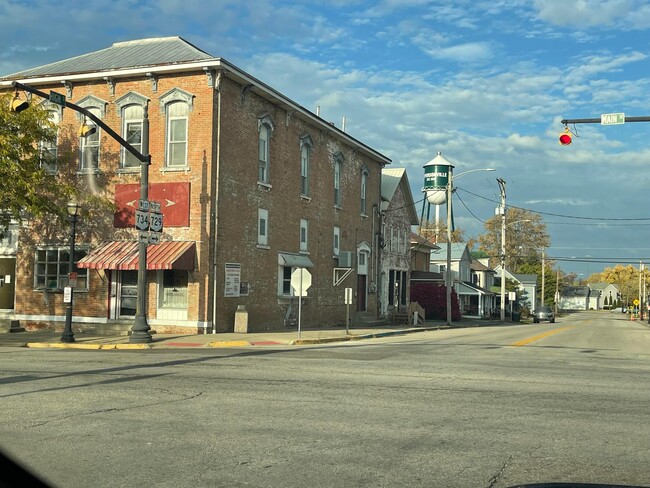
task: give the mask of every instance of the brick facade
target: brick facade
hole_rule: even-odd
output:
[[[186,309],[175,315],[161,309],[163,271],[147,271],[148,306],[147,314],[151,327],[159,332],[208,332],[216,325],[217,332],[232,331],[237,306],[246,306],[250,331],[283,328],[297,311],[297,298],[282,296],[281,254],[309,259],[313,282],[302,308],[303,326],[322,326],[344,324],[344,287],[355,289],[355,308],[363,312],[361,292],[365,297],[365,310],[377,316],[378,260],[376,236],[379,226],[381,169],[389,160],[230,64],[216,58],[171,72],[153,65],[148,71],[121,75],[117,69],[107,81],[101,73],[92,73],[73,83],[71,102],[77,103],[91,96],[104,102],[102,121],[123,137],[120,101],[130,93],[147,99],[149,125],[150,185],[177,183],[189,184],[189,226],[164,227],[162,241],[194,241],[196,253],[195,267],[188,272]],[[51,233],[42,233],[42,224],[24,227],[16,260],[15,315],[25,327],[62,326],[65,307],[60,292],[46,292],[35,287],[34,276],[36,249],[45,245],[68,246],[68,222],[56,222]],[[113,269],[88,269],[88,290],[75,292],[74,329],[104,328],[126,322],[114,313],[116,284],[122,273]],[[102,130],[98,173],[70,173],[80,187],[113,203],[116,185],[140,184],[140,170],[120,170],[120,145]],[[188,117],[187,166],[172,170],[166,166],[166,114],[161,99],[175,89],[191,95]],[[114,207],[85,208],[77,226],[77,248],[97,249],[102,241],[138,239],[135,229],[113,227]],[[340,250],[355,253],[353,271],[339,287],[333,286],[334,269],[339,265],[333,249],[334,226],[340,227]],[[268,184],[258,182],[258,153],[261,122],[271,125]],[[248,284],[248,295],[224,297],[226,262],[240,265],[241,281]],[[309,195],[301,195],[301,140],[310,142]],[[80,122],[79,113],[65,108],[60,124],[59,143],[63,142],[62,134],[75,134]],[[360,250],[369,250],[365,288],[358,286],[357,260]],[[258,209],[268,211],[268,243],[258,245]],[[342,160],[340,206],[334,204],[334,158]],[[49,82],[41,80],[34,82],[39,90],[67,93],[60,82],[63,75]],[[308,220],[307,250],[300,251],[300,219]],[[366,213],[361,212],[361,183],[364,172],[367,178]],[[72,135],[68,140],[74,156],[79,141]]]

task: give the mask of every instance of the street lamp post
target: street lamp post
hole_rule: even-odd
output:
[[[66,343],[71,343],[75,342],[74,334],[72,328],[73,303],[74,287],[70,281],[70,277],[73,276],[75,260],[74,258],[75,254],[76,225],[78,220],[78,214],[80,207],[76,201],[70,201],[67,205],[67,211],[70,224],[70,235],[69,256],[68,271],[69,281],[67,289],[69,294],[66,298],[66,313],[64,330],[59,341]]]
[[[446,279],[446,295],[447,325],[451,326],[452,319],[451,298],[451,289],[453,284],[451,266],[451,242],[452,238],[451,227],[452,205],[453,183],[453,179],[458,178],[469,173],[479,171],[495,171],[495,168],[479,168],[466,171],[454,176],[452,171],[450,169],[449,174],[447,188],[447,240]]]

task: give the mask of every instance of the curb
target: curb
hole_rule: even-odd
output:
[[[109,344],[87,343],[39,343],[35,342],[33,343],[26,343],[21,347],[34,348],[38,348],[42,349],[46,348],[65,349],[101,350],[123,349],[128,350],[130,349],[135,350],[150,349],[153,347],[149,344]]]
[[[102,350],[141,350],[160,349],[191,348],[195,347],[214,348],[247,347],[263,345],[285,345],[294,346],[356,341],[430,331],[449,329],[448,325],[437,325],[439,326],[422,327],[399,330],[358,335],[350,335],[338,337],[326,337],[315,339],[297,339],[286,342],[254,342],[241,340],[225,341],[214,341],[203,344],[178,342],[165,344],[165,343],[132,344],[126,343],[111,344],[91,343],[68,343],[46,342],[28,342],[15,345],[19,347],[42,349],[48,348],[59,349]]]
[[[427,327],[377,333],[360,335],[350,335],[342,337],[332,337],[316,339],[299,339],[291,341],[287,344],[292,345],[302,345],[323,344],[337,342],[344,342],[353,341],[376,338],[386,337],[400,335],[404,335],[412,333],[439,330],[449,328],[446,326],[436,326],[434,327]]]

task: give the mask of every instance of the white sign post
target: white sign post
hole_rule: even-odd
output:
[[[307,291],[311,285],[311,275],[307,269],[303,268],[296,268],[291,274],[291,285],[295,291],[296,294],[299,298],[298,329],[298,336],[300,339],[301,333],[301,311],[302,297],[307,295]]]
[[[349,335],[350,312],[350,306],[352,303],[352,299],[353,297],[352,292],[352,288],[345,288],[345,293],[346,315],[346,335]]]

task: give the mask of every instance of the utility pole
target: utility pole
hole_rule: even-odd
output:
[[[545,304],[545,251],[546,250],[542,249],[541,258],[542,267],[541,274],[542,278],[541,279],[542,283],[541,284],[541,305],[544,306]]]
[[[556,277],[555,298],[555,304],[554,309],[555,307],[554,313],[557,318],[558,305],[559,297],[559,278],[560,280],[559,271],[559,267],[556,272]]]
[[[643,320],[643,290],[642,281],[644,266],[643,267],[643,262],[639,261],[639,320]]]
[[[499,209],[501,216],[501,281],[500,320],[505,322],[505,273],[506,233],[506,209],[505,205],[506,197],[506,189],[505,191],[506,182],[501,178],[496,178],[500,188],[501,198],[501,205]]]

